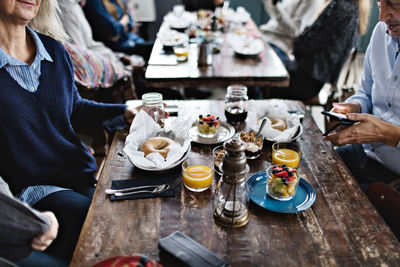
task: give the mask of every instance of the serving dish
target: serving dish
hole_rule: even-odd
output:
[[[234,127],[229,124],[225,122],[221,122],[218,135],[212,138],[205,138],[201,137],[198,135],[197,122],[194,122],[189,130],[188,134],[192,141],[197,143],[204,144],[218,144],[226,141],[233,137],[235,133],[235,131]]]
[[[293,198],[287,201],[282,201],[276,200],[269,196],[266,192],[266,186],[267,180],[266,171],[255,174],[249,178],[247,182],[249,187],[249,196],[252,201],[256,204],[264,209],[280,213],[294,213],[303,211],[311,207],[314,203],[316,199],[316,194],[315,190],[310,183],[308,183],[305,179],[301,178],[300,179],[296,194]]]

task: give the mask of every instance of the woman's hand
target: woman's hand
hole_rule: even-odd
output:
[[[50,226],[49,230],[45,233],[41,235],[34,238],[31,244],[31,247],[35,250],[40,251],[44,251],[52,242],[57,236],[59,225],[54,213],[48,211],[46,212],[42,212],[43,215],[49,218],[50,222]]]
[[[350,126],[344,127],[337,131],[334,131],[323,139],[331,141],[334,145],[357,144],[363,144],[379,142],[384,143],[391,146],[396,146],[400,139],[400,127],[389,123],[382,120],[374,115],[368,114],[348,113],[347,118],[351,120],[360,121]]]
[[[124,116],[127,123],[130,124],[134,121],[133,120],[138,113],[139,113],[141,109],[144,109],[147,113],[151,114],[152,113],[152,109],[151,107],[147,107],[139,106],[140,107],[131,108],[133,107],[128,107],[126,108]],[[164,118],[168,118],[169,117],[169,113],[165,111],[161,111],[161,110],[158,112],[164,112]],[[166,106],[165,102],[164,104],[163,102],[164,107]]]
[[[128,25],[130,20],[129,21],[129,16],[126,13],[119,21],[123,26],[126,33],[127,31],[128,33],[129,29]]]
[[[125,120],[129,126],[133,121],[133,120],[137,114],[138,114],[141,109],[141,107],[137,107],[133,108],[131,107],[127,107],[124,114]]]

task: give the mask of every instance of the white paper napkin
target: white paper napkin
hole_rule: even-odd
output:
[[[191,124],[184,119],[177,120],[175,123],[170,123],[170,128],[165,131],[144,111],[142,110],[136,116],[130,128],[129,134],[126,139],[123,151],[129,158],[132,163],[139,168],[159,170],[171,168],[177,165],[177,162],[181,159],[183,155],[190,147],[190,139],[187,133]],[[158,153],[151,153],[144,157],[144,153],[138,150],[140,145],[147,139],[156,136],[161,136],[169,138],[176,141],[176,144],[170,146],[170,150],[166,159]]]
[[[252,130],[257,131],[261,124],[263,118],[267,118],[267,121],[261,133],[265,138],[273,141],[280,142],[287,142],[292,140],[296,133],[300,125],[300,122],[297,116],[287,112],[287,108],[283,104],[279,105],[257,106],[251,103],[253,101],[249,101],[249,105],[247,123]],[[285,120],[287,125],[287,129],[283,131],[277,130],[271,127],[271,120],[268,118],[277,118]]]

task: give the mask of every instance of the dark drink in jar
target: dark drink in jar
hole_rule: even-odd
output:
[[[247,103],[248,105],[247,87],[243,85],[230,85],[227,89],[227,93],[225,97],[225,115],[229,123],[234,124],[242,122],[247,118]]]
[[[227,119],[228,122],[236,123],[245,121],[245,120],[247,117],[247,110],[246,110],[242,107],[227,107],[225,110],[225,115]]]

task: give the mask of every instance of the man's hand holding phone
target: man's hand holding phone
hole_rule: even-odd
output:
[[[336,130],[341,126],[349,126],[359,121],[348,119],[346,115],[339,113],[332,112],[328,111],[322,111],[321,113],[328,117],[330,122],[331,122],[335,125],[333,127],[329,129],[322,135],[326,136],[330,135],[329,134],[335,130]]]
[[[331,112],[338,113],[346,113],[346,120],[353,121],[350,126],[343,127],[338,131],[330,131],[324,134],[325,135],[324,139],[331,141],[334,145],[357,144],[364,144],[378,142],[384,143],[392,146],[396,146],[398,141],[396,137],[396,126],[385,121],[376,116],[370,114],[360,113],[361,109],[359,103],[334,103]]]

